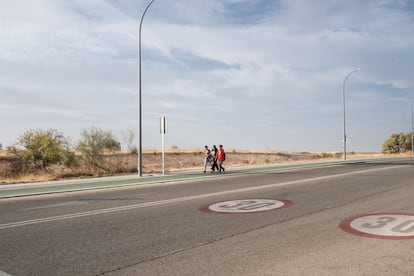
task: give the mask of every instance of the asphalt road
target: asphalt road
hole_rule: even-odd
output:
[[[225,174],[215,177],[154,184],[148,184],[108,189],[0,199],[0,275],[230,275],[414,275],[414,160],[408,159],[370,161],[312,168],[231,175]],[[281,208],[251,213],[219,213],[211,210],[210,204],[239,199],[243,201],[214,204],[223,209],[239,206],[238,210],[249,212],[270,204],[254,200],[273,199],[285,205]],[[380,230],[393,222],[391,234],[362,234],[347,225],[369,215],[377,216],[359,224],[369,231]]]

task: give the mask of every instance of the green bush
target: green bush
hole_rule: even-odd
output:
[[[102,172],[106,172],[111,171],[111,167],[105,161],[103,157],[105,153],[112,153],[120,151],[121,147],[119,142],[116,140],[111,131],[107,131],[103,130],[93,127],[89,129],[84,129],[81,135],[81,138],[77,146],[77,150],[80,152],[85,163],[91,167],[91,169],[97,169]]]
[[[382,152],[385,153],[391,154],[392,153],[403,153],[412,149],[411,138],[411,133],[397,133],[399,134],[393,133],[390,137],[385,140],[382,146]]]
[[[43,130],[40,129],[36,130],[31,130],[27,131],[17,139],[17,143],[13,147],[9,147],[8,150],[18,156],[23,160],[25,168],[30,170],[35,169],[44,169],[52,164],[59,164],[70,165],[75,162],[74,154],[70,150],[67,139],[60,133],[56,130]]]

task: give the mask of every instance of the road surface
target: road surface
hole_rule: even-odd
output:
[[[0,275],[233,275],[414,275],[414,160],[407,158],[395,160],[364,161],[311,168],[302,168],[242,174],[225,174],[208,177],[94,190],[0,199]]]

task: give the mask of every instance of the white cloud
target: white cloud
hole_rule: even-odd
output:
[[[223,143],[228,147],[308,151],[317,150],[341,151],[342,135],[342,83],[347,73],[358,67],[364,67],[365,71],[352,75],[347,84],[347,105],[349,113],[350,150],[379,150],[384,139],[393,131],[409,131],[409,111],[413,87],[412,75],[414,60],[411,50],[414,46],[413,7],[409,1],[321,1],[287,0],[270,2],[246,0],[220,1],[155,1],[146,15],[143,27],[143,87],[144,147],[159,147],[158,117],[167,114],[170,125],[166,143],[190,147],[212,143]],[[10,144],[22,130],[36,127],[55,128],[76,139],[83,128],[93,125],[111,129],[119,135],[122,130],[137,128],[137,49],[138,21],[147,1],[65,1],[61,0],[21,1],[6,0],[0,4],[0,95],[2,106],[0,123],[3,127],[0,137],[2,144]]]

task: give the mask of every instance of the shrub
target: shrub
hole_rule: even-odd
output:
[[[60,133],[56,130],[42,130],[29,130],[19,137],[15,146],[7,148],[9,151],[22,158],[25,168],[30,170],[35,169],[43,169],[52,164],[61,164],[70,165],[75,161],[74,154],[70,151],[67,139]],[[18,150],[18,148],[23,148],[22,150]]]
[[[402,133],[398,133],[398,134],[393,133],[390,137],[385,140],[382,146],[382,152],[385,153],[403,153],[407,151],[407,150],[411,150],[411,133],[405,133],[407,134]]]
[[[113,135],[111,131],[107,131],[99,129],[93,127],[89,129],[84,129],[81,135],[81,138],[77,146],[77,150],[81,153],[83,159],[87,165],[91,167],[91,169],[98,169],[102,172],[111,172],[111,166],[104,161],[103,155],[106,153],[113,153],[118,151],[121,149],[120,144]]]

